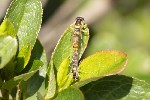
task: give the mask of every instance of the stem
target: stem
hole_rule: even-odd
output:
[[[20,81],[17,86],[17,91],[16,96],[16,100],[20,100],[21,96],[20,98],[21,94],[20,85]]]

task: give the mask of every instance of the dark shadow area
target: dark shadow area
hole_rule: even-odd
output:
[[[24,86],[24,88],[22,88],[22,95],[20,96],[24,96],[23,95],[27,98],[33,95],[38,91],[42,84],[44,80],[45,79],[41,76],[39,76],[39,71],[35,73],[30,79],[26,81],[22,81],[21,86],[21,87]],[[14,87],[12,90],[11,94],[12,98],[15,98],[16,97],[17,87]],[[22,98],[21,100],[23,100]]]
[[[43,9],[44,9],[43,12],[43,19],[41,20],[43,20],[42,24],[44,24],[47,20],[48,19],[52,16],[50,15],[54,15],[53,14],[57,9],[64,1],[65,0],[48,0],[48,1]]]
[[[14,57],[12,57],[12,59],[1,69],[0,70],[0,76],[2,81],[6,81],[10,79],[14,76],[14,71],[16,66],[15,65]],[[1,58],[1,60],[2,60],[2,59]]]
[[[133,80],[131,77],[129,77],[122,75],[114,75],[112,76],[108,76],[100,79],[96,81],[94,81],[82,87],[81,88],[82,91],[85,97],[85,100],[115,100],[120,99],[124,97],[129,94],[132,86]]]
[[[17,57],[17,65],[15,69],[15,73],[16,71],[17,73],[21,71],[23,68],[24,70],[24,58],[22,57]]]
[[[12,99],[13,98],[15,98],[16,97],[17,87],[14,87],[11,92]]]
[[[27,97],[29,97],[33,95],[38,91],[42,84],[44,80],[45,79],[41,76],[39,76],[39,71],[35,73],[27,82],[27,95],[26,93]]]

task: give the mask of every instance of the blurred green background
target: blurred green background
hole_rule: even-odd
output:
[[[50,59],[51,54],[58,40],[68,26],[73,23],[77,16],[81,16],[85,18],[85,20],[89,27],[90,31],[90,38],[88,46],[84,54],[83,58],[84,58],[98,51],[105,50],[119,50],[127,53],[128,57],[128,62],[127,66],[124,71],[123,74],[130,76],[135,77],[148,83],[150,83],[150,0],[41,0],[43,5],[43,22],[41,30],[39,34],[39,38],[45,49],[47,53],[47,58]],[[11,0],[0,0],[0,19],[1,23],[7,8]]]
[[[144,80],[148,83],[150,83],[150,1],[148,0],[119,0],[114,2],[113,1],[113,6],[110,11],[109,11],[101,18],[94,23],[93,22],[90,26],[91,34],[92,35],[90,40],[89,45],[86,51],[85,56],[87,56],[97,51],[102,50],[108,50],[106,49],[113,50],[120,50],[126,52],[128,56],[128,63],[123,74],[130,76],[131,76]]]

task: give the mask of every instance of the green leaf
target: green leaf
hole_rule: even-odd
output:
[[[14,33],[14,28],[12,24],[9,20],[5,19],[1,25],[0,28],[0,69],[4,67],[8,62],[10,62],[15,55],[17,50],[17,45],[18,47],[15,31]]]
[[[112,76],[108,76],[98,80],[90,83],[82,87],[81,89],[84,95],[86,100],[119,100],[149,100],[150,98],[150,85],[145,83],[145,82],[139,80],[134,78],[129,77],[122,75],[116,75]]]
[[[5,19],[7,18],[13,25],[15,29],[15,32],[17,35],[19,43],[19,50],[20,52],[21,48],[27,44],[31,44],[30,45],[32,49],[36,41],[37,35],[39,31],[41,26],[42,12],[42,8],[40,0],[13,0],[9,8],[8,9],[7,13],[5,17]]]
[[[56,69],[57,71],[60,65],[63,61],[64,59],[69,58],[71,59],[72,57],[73,50],[72,35],[74,31],[74,25],[71,25],[71,26],[67,28],[67,29],[62,36],[59,41],[56,47],[55,48],[54,53],[52,58],[54,65]],[[89,38],[89,29],[87,27],[83,30],[82,35],[82,39],[78,42],[80,42],[79,45],[79,59],[80,59],[84,51],[87,46],[87,45]]]
[[[27,45],[23,46],[19,53],[17,57],[17,61],[16,72],[18,73],[22,71],[28,63],[28,62],[30,58],[31,52],[31,48],[30,44],[25,44]]]
[[[67,57],[61,64],[59,70],[58,68],[57,77],[57,81],[58,87],[62,85],[64,83],[62,83],[65,78],[68,74],[69,70],[68,71],[69,68],[68,67],[70,63],[70,61]]]
[[[59,93],[55,99],[53,100],[84,100],[84,97],[82,93],[79,89],[71,87],[68,88]]]
[[[26,81],[36,73],[39,69],[36,69],[36,70],[23,74],[22,74],[18,76],[16,76],[8,81],[5,82],[2,86],[2,88],[9,90],[10,90],[14,87],[21,81]]]
[[[77,84],[75,85],[79,87],[82,86],[87,83],[93,80],[95,80],[102,77],[112,75],[119,73],[124,70],[125,65],[126,67],[127,61],[127,55],[125,53],[118,51],[111,50],[108,50],[104,51],[98,52],[90,56],[83,60],[79,66],[80,76],[79,82],[75,83]]]
[[[12,24],[9,20],[5,19],[1,25],[0,28],[0,35],[8,35],[9,36],[16,37],[16,36],[14,28]]]
[[[69,58],[66,58],[61,64],[58,70],[57,75],[57,79],[58,91],[60,91],[70,86],[73,81],[72,74],[73,73],[69,73],[70,71],[68,66],[70,65],[70,61]]]
[[[56,81],[54,72],[53,63],[53,62],[52,59],[48,67],[48,73],[47,71],[48,74],[46,78],[47,78],[46,83],[46,91],[45,95],[44,100],[48,100],[54,98],[54,97],[56,93]],[[53,55],[53,54],[52,53],[52,55]],[[48,81],[47,82],[47,80],[48,80]]]
[[[0,69],[4,67],[16,54],[17,48],[17,42],[16,38],[14,38],[10,36],[0,36]]]
[[[30,72],[36,69],[38,69],[36,68],[40,66],[41,68],[43,66],[43,62],[39,60],[34,60],[31,68],[29,71]]]

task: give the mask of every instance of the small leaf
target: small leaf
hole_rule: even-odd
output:
[[[71,73],[69,73],[65,79],[64,79],[62,83],[65,83],[63,84],[62,85],[60,88],[58,86],[58,92],[60,92],[65,89],[69,87],[72,83],[74,81],[72,77],[74,75]]]
[[[140,81],[136,79],[122,75],[116,75],[112,76],[108,76],[103,78],[96,81],[94,81],[82,87],[81,89],[84,94],[86,100],[118,100],[149,100],[150,98],[150,85],[149,85],[142,81]]]
[[[66,58],[61,64],[58,70],[57,75],[57,82],[58,88],[59,90],[62,86],[63,88],[63,86],[68,78],[67,76],[70,72],[69,68],[70,62],[69,58]]]
[[[36,70],[23,74],[20,75],[15,77],[10,80],[5,82],[2,86],[2,88],[9,90],[10,90],[14,87],[21,81],[24,80],[22,81],[26,81],[38,71],[40,69],[36,69]]]
[[[48,79],[48,83],[46,80],[46,93],[44,99],[44,100],[48,100],[54,98],[54,97],[56,93],[56,81],[54,71],[53,64],[52,59],[48,67],[48,73],[47,71],[48,75],[46,78]],[[53,55],[53,54],[52,53],[52,55]]]
[[[28,63],[28,62],[30,58],[31,52],[31,48],[30,44],[27,44],[24,46],[23,47],[20,51],[17,57],[17,61],[16,72],[18,73],[22,71]]]
[[[10,36],[0,36],[0,69],[4,67],[16,54],[17,48],[17,42],[16,38],[14,38]]]
[[[13,25],[15,29],[15,32],[17,35],[19,43],[19,50],[20,52],[21,48],[27,44],[31,44],[30,45],[32,49],[36,41],[37,35],[39,31],[41,26],[42,12],[42,8],[40,0],[13,0],[7,11],[5,18],[5,19],[7,18]]]
[[[61,64],[58,70],[57,74],[57,78],[58,92],[59,92],[69,87],[73,81],[73,76],[72,78],[73,75],[70,71],[70,62],[69,58],[66,58]]]
[[[84,97],[82,93],[79,89],[71,87],[68,88],[60,92],[54,100],[84,100]]]
[[[1,25],[0,28],[0,35],[3,35],[12,36],[13,38],[16,37],[15,31],[13,26],[11,22],[7,19],[5,19]]]
[[[91,81],[101,77],[112,75],[119,73],[123,70],[127,63],[127,58],[125,53],[119,51],[108,50],[104,51],[98,52],[90,56],[83,60],[79,66],[80,76],[79,84],[78,82],[76,83],[80,86],[79,87]]]

